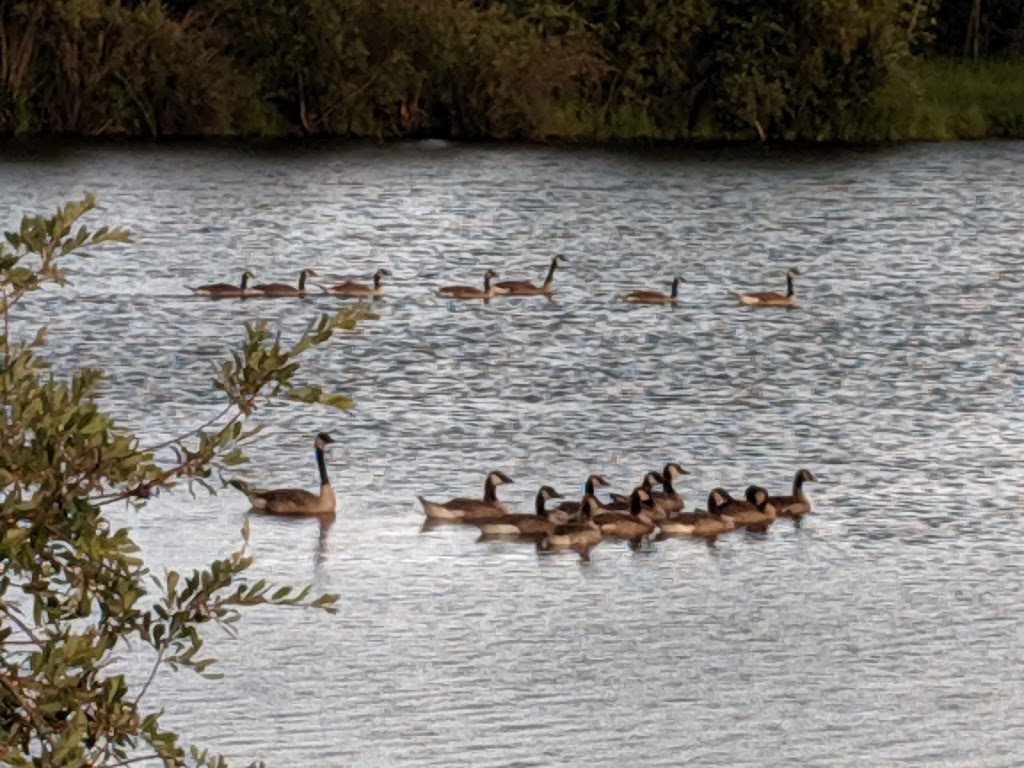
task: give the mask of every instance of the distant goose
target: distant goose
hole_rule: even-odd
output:
[[[638,290],[632,291],[623,296],[622,301],[629,303],[654,304],[669,304],[677,302],[678,294],[679,284],[686,281],[680,277],[675,277],[672,282],[671,291],[669,295],[660,292],[649,290]]]
[[[228,283],[218,283],[199,286],[190,289],[194,295],[203,296],[208,296],[216,298],[236,297],[253,295],[256,291],[248,286],[248,279],[256,277],[251,271],[245,270],[242,274],[240,284],[236,286]]]
[[[798,521],[806,514],[811,511],[810,501],[803,490],[803,482],[808,481],[817,481],[808,469],[800,469],[795,475],[792,488],[792,494],[787,496],[783,495],[770,497],[769,501],[776,508],[778,516],[792,518]]]
[[[580,506],[582,519],[580,522],[556,526],[553,532],[542,537],[537,544],[537,552],[549,552],[576,551],[584,561],[589,561],[589,552],[603,540],[601,529],[592,518],[599,509],[595,496],[584,496]]]
[[[327,288],[326,292],[333,295],[363,298],[379,298],[383,296],[382,277],[391,275],[390,271],[382,268],[377,270],[373,276],[372,287],[361,283],[350,280]]]
[[[483,290],[471,286],[461,285],[445,286],[439,289],[438,295],[445,298],[462,299],[479,299],[488,300],[497,295],[505,293],[503,289],[500,290],[490,284],[491,278],[498,277],[498,273],[492,269],[488,269],[484,275],[483,286]]]
[[[793,277],[800,273],[796,267],[787,270],[787,291],[785,295],[775,292],[762,292],[742,293],[738,295],[740,302],[747,305],[791,307],[795,306],[794,283]]]
[[[598,507],[604,506],[596,498],[595,492],[597,487],[606,487],[610,484],[603,477],[597,474],[590,474],[585,482],[584,497],[593,497],[597,503]],[[559,511],[573,515],[577,515],[581,509],[581,501],[570,501],[561,502],[556,508]]]
[[[489,520],[484,520],[476,523],[484,536],[512,536],[535,537],[542,536],[554,532],[555,524],[551,519],[548,511],[545,506],[547,500],[564,497],[550,486],[545,485],[540,488],[535,498],[535,514],[513,514],[505,515]]]
[[[297,287],[289,285],[285,283],[274,283],[262,284],[254,286],[254,290],[265,296],[275,297],[286,296],[303,296],[307,294],[306,283],[307,277],[317,276],[317,273],[311,269],[302,269],[299,275]]]
[[[443,503],[430,501],[421,496],[417,497],[424,509],[426,516],[431,519],[470,522],[509,514],[508,508],[497,499],[496,489],[499,485],[511,483],[511,478],[499,471],[493,471],[487,475],[484,485],[483,499],[455,498]]]
[[[738,500],[733,498],[723,489],[718,488],[712,491],[721,497],[721,501],[714,510],[733,522],[738,527],[742,527],[752,531],[765,532],[776,517],[776,511],[774,506],[770,504],[768,494],[763,488],[756,486],[749,486],[746,492],[744,500]]]
[[[677,478],[689,473],[676,462],[667,463],[661,473],[663,490],[659,492],[649,491],[654,503],[655,513],[650,515],[656,521],[669,517],[673,514],[682,510],[684,506],[684,500],[682,496],[673,486],[673,481]]]
[[[497,283],[496,287],[505,291],[507,295],[518,296],[527,296],[540,295],[551,296],[553,292],[553,279],[556,267],[565,261],[564,256],[556,255],[551,262],[545,280],[541,286],[537,286],[528,281],[505,281]]]
[[[606,511],[594,516],[593,521],[601,530],[602,535],[606,537],[637,541],[653,532],[655,524],[645,512],[645,506],[650,507],[652,503],[650,494],[639,485],[632,493],[630,497],[630,513],[612,512]]]
[[[628,511],[631,507],[631,495],[624,495],[615,493],[611,493],[611,502],[602,506],[604,510],[613,511]],[[656,471],[651,471],[646,473],[642,478],[640,486],[647,493],[649,497],[653,494],[653,486],[664,484],[664,479],[660,473]],[[647,505],[653,508],[653,500]]]
[[[268,514],[302,516],[334,515],[336,507],[336,498],[329,481],[325,459],[325,449],[327,445],[335,442],[328,433],[322,432],[315,437],[314,443],[315,455],[320,477],[320,490],[318,495],[301,489],[254,490],[244,481],[232,480],[228,482],[247,496],[254,511]]]
[[[708,510],[688,513],[678,513],[665,520],[658,523],[659,533],[659,539],[674,536],[688,536],[712,539],[721,534],[735,529],[735,522],[722,516],[721,509],[726,500],[717,490],[710,493],[708,503]]]

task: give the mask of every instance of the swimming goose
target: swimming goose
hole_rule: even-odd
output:
[[[498,289],[490,284],[491,278],[498,277],[498,273],[492,269],[488,269],[484,275],[483,290],[471,286],[461,285],[445,286],[439,289],[438,294],[440,297],[459,299],[482,299],[486,301],[495,296],[505,293],[504,289]]]
[[[283,296],[303,296],[307,294],[306,283],[307,277],[318,275],[313,269],[302,269],[299,275],[297,287],[289,285],[285,283],[275,283],[263,284],[254,286],[254,290],[263,295],[276,297]]]
[[[217,283],[200,286],[190,289],[194,295],[203,296],[208,296],[216,298],[248,296],[254,294],[255,290],[248,287],[248,279],[256,277],[251,271],[245,270],[242,274],[240,284],[236,286],[228,283]]]
[[[350,297],[367,298],[379,298],[383,296],[382,277],[391,275],[391,271],[381,268],[374,273],[372,287],[352,280],[348,280],[325,289],[328,294]]]
[[[247,496],[254,511],[276,515],[315,516],[334,515],[336,507],[336,498],[329,481],[325,459],[325,449],[327,445],[335,442],[328,433],[322,432],[315,437],[314,443],[315,455],[320,477],[320,490],[318,495],[301,489],[254,490],[242,481],[232,480],[228,482]]]
[[[792,518],[798,521],[806,514],[811,511],[810,501],[803,490],[803,482],[808,481],[817,481],[808,469],[800,469],[795,475],[792,488],[792,494],[787,496],[782,495],[769,497],[771,504],[776,508],[778,516]]]
[[[584,497],[593,497],[597,503],[598,507],[603,507],[599,499],[596,498],[595,491],[597,487],[606,487],[610,484],[601,476],[596,474],[590,474],[585,482]],[[581,508],[581,501],[576,501],[569,500],[560,503],[556,508],[558,511],[572,515],[577,515]]]
[[[518,296],[546,295],[550,297],[553,293],[553,278],[557,266],[565,261],[563,256],[557,254],[551,261],[545,280],[541,286],[537,286],[528,281],[505,281],[497,283],[496,287],[505,291],[507,295]]]
[[[701,537],[712,540],[722,533],[734,530],[736,526],[734,521],[722,516],[721,509],[726,500],[717,489],[709,493],[708,510],[688,513],[679,513],[665,520],[658,523],[659,533],[659,539],[674,536],[686,536]]]
[[[733,522],[739,527],[758,532],[765,532],[776,518],[776,509],[769,501],[769,497],[766,490],[757,486],[749,486],[745,494],[745,499],[741,500],[734,499],[725,491],[719,488],[715,489],[713,493],[718,493],[722,498],[714,510]]]
[[[625,539],[631,541],[640,539],[650,534],[656,526],[646,512],[645,507],[650,507],[652,503],[650,494],[639,485],[632,493],[630,497],[630,512],[626,513],[605,511],[594,516],[592,520],[600,529],[603,536],[611,538]]]
[[[576,551],[583,561],[589,561],[590,551],[601,542],[603,538],[600,527],[592,520],[593,516],[598,510],[596,497],[591,496],[584,496],[580,503],[582,518],[581,522],[556,526],[554,531],[541,538],[537,543],[538,552]]]
[[[684,500],[682,496],[673,486],[673,480],[688,473],[679,463],[672,462],[666,464],[660,475],[662,479],[662,492],[649,491],[654,503],[654,512],[649,516],[656,521],[670,517],[684,508]]]
[[[665,304],[676,303],[678,296],[678,290],[680,282],[686,282],[682,277],[675,277],[672,283],[671,293],[668,295],[655,291],[647,290],[635,290],[623,296],[622,301],[629,303],[656,304]]]
[[[628,511],[631,507],[631,495],[627,495],[610,493],[611,502],[607,504],[602,505],[602,508],[609,511]],[[653,493],[653,487],[656,485],[663,485],[664,479],[660,473],[656,471],[649,471],[643,476],[640,487],[650,495]],[[653,501],[649,506],[653,507]]]
[[[421,496],[417,496],[424,509],[426,516],[431,519],[469,522],[484,519],[493,518],[509,514],[507,507],[497,499],[496,489],[499,485],[512,483],[511,478],[499,471],[493,471],[487,475],[484,485],[483,499],[457,498],[442,503],[429,501]]]
[[[787,291],[785,295],[775,292],[761,292],[743,293],[738,295],[740,302],[747,305],[795,307],[794,284],[793,277],[800,273],[796,267],[787,270]]]
[[[535,514],[509,514],[489,520],[483,520],[476,523],[484,536],[522,536],[537,537],[554,532],[555,525],[545,507],[547,500],[564,497],[550,486],[545,485],[540,488],[535,498]]]

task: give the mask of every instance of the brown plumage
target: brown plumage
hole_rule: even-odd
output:
[[[254,295],[255,290],[248,287],[248,279],[256,277],[253,273],[247,270],[242,273],[240,284],[236,286],[228,283],[217,283],[200,286],[190,289],[194,295],[216,298],[238,297]]]
[[[602,508],[608,511],[614,511],[619,512],[631,510],[631,495],[627,495],[612,493],[610,503],[602,505]],[[663,485],[664,479],[660,473],[656,471],[651,471],[644,474],[641,481],[640,487],[650,495],[652,494],[654,485]],[[648,506],[653,508],[653,500]]]
[[[297,286],[292,286],[285,283],[271,283],[258,285],[254,286],[254,290],[260,294],[270,297],[293,296],[303,296],[307,293],[306,284],[307,277],[318,275],[313,269],[304,269],[300,271]]]
[[[447,298],[471,300],[472,299],[479,299],[488,300],[499,294],[503,294],[505,292],[491,285],[491,278],[498,277],[498,273],[492,269],[488,269],[484,275],[483,290],[471,286],[461,285],[445,286],[439,289],[438,295]]]
[[[667,295],[660,292],[649,290],[635,290],[630,292],[623,296],[622,301],[629,303],[656,304],[668,304],[677,302],[678,294],[679,284],[686,281],[680,277],[675,277],[672,282],[671,289],[671,293]]]
[[[535,514],[509,514],[487,520],[483,520],[475,523],[485,536],[510,536],[536,538],[554,532],[555,522],[550,519],[550,515],[545,505],[548,500],[564,497],[550,486],[545,485],[540,488],[535,498]]]
[[[673,482],[676,478],[689,473],[676,462],[671,462],[666,464],[661,474],[663,491],[649,491],[654,504],[654,508],[650,516],[656,522],[670,517],[684,508],[684,500],[682,496],[673,486]]]
[[[314,494],[302,489],[253,490],[242,481],[233,480],[229,483],[244,493],[248,498],[254,511],[267,514],[299,516],[313,516],[334,515],[336,508],[336,498],[328,477],[325,459],[325,445],[335,442],[329,434],[322,432],[317,435],[314,441],[315,455],[320,477],[320,494]]]
[[[630,540],[637,540],[652,533],[655,527],[654,523],[645,512],[645,506],[651,506],[651,497],[647,491],[638,485],[630,496],[630,513],[612,512],[606,511],[596,515],[592,518],[594,523],[598,525],[603,536],[611,538]]]
[[[391,275],[391,271],[381,268],[374,273],[371,286],[350,280],[326,288],[327,293],[340,296],[362,298],[379,298],[383,296],[382,277]]]
[[[796,267],[787,270],[787,291],[785,295],[775,292],[760,292],[742,293],[738,295],[740,302],[747,305],[791,307],[795,306],[794,281],[794,276],[800,273]]]
[[[591,550],[601,542],[603,538],[600,528],[592,519],[597,510],[597,500],[592,496],[584,496],[581,502],[581,514],[583,518],[580,522],[556,526],[553,532],[541,538],[537,543],[538,552],[576,551],[584,561],[588,561]]]
[[[508,508],[496,498],[496,489],[498,485],[512,483],[511,478],[499,471],[493,471],[487,475],[484,485],[483,499],[455,498],[443,503],[429,501],[421,496],[417,497],[424,509],[426,515],[429,519],[468,522],[491,518],[509,514]]]
[[[659,531],[659,538],[674,536],[689,536],[713,539],[722,533],[734,530],[736,526],[732,520],[722,516],[721,509],[726,500],[716,489],[709,494],[708,511],[697,511],[689,513],[680,512],[663,521],[658,523]]]
[[[769,501],[776,508],[778,516],[792,518],[799,521],[803,516],[811,511],[810,501],[803,490],[803,482],[808,481],[817,481],[808,469],[799,469],[794,478],[791,495],[771,496]]]
[[[565,261],[564,256],[556,255],[551,262],[545,279],[542,285],[538,286],[528,281],[503,281],[496,284],[497,288],[504,290],[507,295],[516,296],[527,296],[540,295],[551,296],[553,292],[553,279],[556,267]]]
[[[734,499],[725,491],[719,488],[713,492],[722,495],[723,500],[715,507],[715,511],[734,522],[737,527],[742,527],[752,531],[765,532],[776,518],[776,508],[770,504],[767,491],[757,486],[749,486],[743,500]]]

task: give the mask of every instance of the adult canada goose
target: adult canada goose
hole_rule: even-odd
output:
[[[597,487],[606,487],[610,484],[601,476],[596,474],[590,474],[586,480],[584,490],[584,498],[589,497],[593,497],[597,503],[598,507],[602,507],[600,500],[596,498],[595,492]],[[577,515],[581,508],[581,502],[569,500],[560,503],[556,508],[559,511],[573,515]]]
[[[228,482],[247,496],[254,511],[276,515],[315,516],[334,515],[336,508],[336,498],[329,480],[325,459],[325,446],[335,442],[328,433],[321,432],[314,439],[315,455],[320,477],[320,487],[319,494],[314,494],[302,489],[254,490],[242,481],[232,480]]]
[[[589,561],[590,551],[601,542],[603,538],[600,527],[592,520],[593,516],[598,510],[596,497],[592,496],[584,496],[580,503],[582,520],[579,522],[556,526],[554,531],[541,538],[537,543],[538,552],[576,551],[584,561]]]
[[[382,277],[392,275],[389,270],[381,268],[374,273],[372,281],[372,287],[352,280],[348,280],[325,289],[327,293],[340,296],[364,298],[379,298],[383,296]]]
[[[457,498],[442,503],[429,501],[421,496],[417,497],[424,509],[426,516],[431,519],[469,522],[483,519],[494,518],[509,514],[507,507],[497,499],[496,489],[499,485],[511,483],[511,478],[499,471],[492,471],[485,478],[483,499]]]
[[[806,514],[811,511],[810,501],[803,490],[803,482],[808,481],[817,481],[808,469],[800,469],[795,475],[792,488],[792,494],[787,496],[782,495],[770,497],[770,503],[776,508],[778,517],[792,518],[798,521]]]
[[[553,293],[553,279],[556,267],[565,261],[564,256],[556,255],[551,262],[545,279],[542,285],[538,286],[528,281],[505,281],[497,283],[496,287],[505,291],[507,295],[518,296],[525,296],[544,295],[550,297]]]
[[[630,497],[630,512],[626,513],[605,511],[595,515],[592,519],[599,527],[603,536],[611,538],[625,539],[631,541],[640,539],[650,534],[655,528],[654,523],[645,511],[645,505],[649,507],[651,503],[651,495],[639,485],[632,493]]]
[[[770,504],[767,490],[757,486],[749,486],[743,500],[734,499],[725,491],[719,488],[712,492],[720,494],[722,498],[719,504],[715,507],[715,511],[734,522],[736,526],[759,532],[765,532],[776,518],[776,511],[774,506]]]
[[[672,536],[692,536],[713,539],[722,533],[730,531],[735,529],[735,522],[722,516],[721,509],[726,500],[716,489],[709,494],[707,511],[698,511],[687,513],[680,512],[658,523],[659,533],[659,538],[664,538]]]
[[[605,510],[619,512],[631,510],[631,495],[626,495],[613,493],[610,494],[612,501],[602,506]],[[664,479],[660,473],[656,471],[651,471],[644,474],[640,486],[650,496],[653,492],[654,485],[663,485]],[[653,508],[653,500],[646,506]]]
[[[509,514],[489,520],[483,520],[476,523],[484,536],[525,536],[538,537],[554,532],[555,525],[545,507],[547,500],[564,497],[550,486],[546,485],[540,488],[535,498],[535,514]]]
[[[491,278],[498,277],[498,273],[492,269],[488,269],[484,275],[483,290],[471,286],[461,285],[445,286],[439,289],[438,295],[442,297],[458,299],[480,299],[487,300],[506,291],[499,289],[491,285]]]
[[[254,290],[265,296],[303,296],[307,294],[306,283],[307,277],[318,275],[313,269],[304,269],[300,271],[297,287],[284,283],[274,283],[262,284],[254,286]]]
[[[637,290],[630,292],[623,296],[622,301],[629,303],[656,304],[668,304],[677,302],[678,294],[679,284],[686,281],[680,277],[675,277],[672,282],[671,293],[667,295],[660,292],[648,290]]]
[[[190,289],[194,295],[218,298],[248,296],[257,293],[254,289],[248,287],[248,279],[256,277],[251,271],[245,270],[242,274],[240,284],[236,286],[228,283],[217,283],[200,286]]]
[[[747,305],[791,307],[795,306],[794,285],[794,276],[800,273],[796,267],[787,270],[787,291],[785,295],[775,292],[755,292],[738,294],[740,302]]]
[[[673,486],[673,480],[688,473],[679,463],[672,462],[666,464],[661,474],[663,491],[649,491],[654,504],[654,513],[650,514],[651,518],[657,521],[665,519],[682,510],[684,506],[684,500],[682,496]]]

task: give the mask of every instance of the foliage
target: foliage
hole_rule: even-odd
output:
[[[13,766],[122,765],[150,754],[170,764],[221,764],[220,758],[184,748],[177,734],[160,727],[160,712],[144,698],[159,668],[187,668],[209,677],[211,660],[202,656],[204,624],[215,623],[230,631],[242,607],[268,604],[332,609],[333,595],[310,599],[309,588],[296,592],[242,579],[251,559],[241,550],[194,573],[154,575],[146,568],[127,529],[113,529],[104,510],[118,501],[140,507],[157,491],[195,483],[208,486],[211,473],[246,460],[241,448],[258,430],[244,428],[243,420],[269,398],[282,397],[346,406],[348,401],[296,380],[298,354],[329,339],[336,329],[353,327],[354,313],[320,317],[294,346],[286,349],[263,325],[249,326],[244,346],[217,371],[213,384],[226,398],[223,413],[199,428],[159,446],[146,446],[96,405],[103,376],[97,370],[79,370],[64,379],[43,358],[45,327],[24,341],[12,338],[10,319],[25,298],[49,284],[63,285],[67,278],[66,261],[86,248],[130,240],[125,229],[75,229],[77,220],[96,206],[92,196],[59,209],[53,216],[27,216],[0,248],[0,315],[2,319],[0,386],[0,619],[0,763]],[[134,688],[109,666],[130,646],[151,649],[153,662],[148,681]],[[169,467],[155,460],[157,450],[170,451],[177,458]]]

